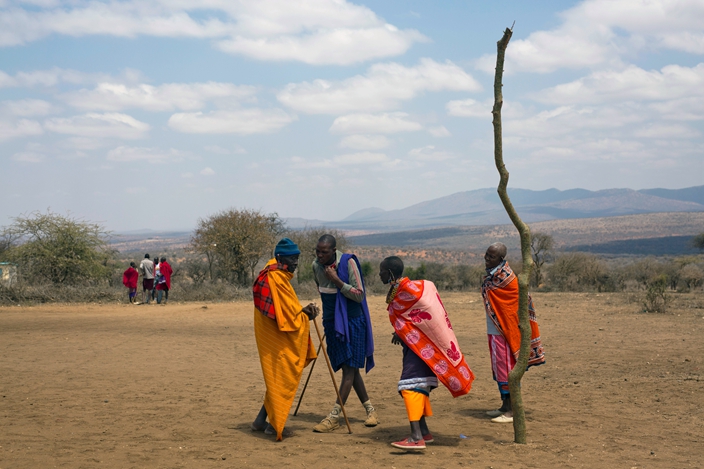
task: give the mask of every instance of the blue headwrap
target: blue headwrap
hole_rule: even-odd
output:
[[[274,253],[275,256],[282,255],[280,256],[285,256],[300,255],[300,251],[297,244],[288,238],[282,238],[276,246]]]

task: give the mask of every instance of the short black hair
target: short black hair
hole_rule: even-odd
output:
[[[166,258],[165,257],[161,257],[160,262],[166,262]]]
[[[130,262],[130,267],[131,267],[135,268],[136,266],[135,262]]]
[[[332,248],[336,248],[336,241],[335,237],[329,234],[324,234],[319,238],[318,243],[330,246]]]
[[[147,252],[144,257],[147,259],[151,258],[150,257],[150,256]]]
[[[383,266],[387,269],[390,270],[394,277],[398,279],[403,275],[404,268],[404,264],[401,258],[394,256],[389,256],[384,259],[381,264]]]

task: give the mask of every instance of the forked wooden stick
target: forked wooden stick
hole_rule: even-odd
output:
[[[343,404],[335,378],[333,370],[323,343],[323,339],[316,319],[313,320],[316,330],[323,352],[326,362],[336,393],[338,401],[340,404],[343,414],[348,430],[349,434],[353,433]]]
[[[303,397],[308,385],[310,379],[312,375],[313,369],[317,361],[317,357],[311,365],[308,376],[305,383],[300,395],[299,400],[293,415],[296,416],[302,401]],[[319,356],[321,352],[322,346],[322,341],[321,341],[317,351],[317,356]],[[326,337],[323,335],[323,339]]]

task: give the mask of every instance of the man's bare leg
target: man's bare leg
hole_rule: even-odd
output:
[[[392,446],[409,451],[422,450],[426,448],[426,444],[425,436],[430,434],[425,421],[425,417],[421,417],[421,419],[417,421],[410,421],[411,434],[410,436],[400,441],[391,443]],[[432,437],[427,441],[428,442],[433,442]]]
[[[423,438],[423,436],[421,428],[420,421],[411,421],[410,424],[411,430],[411,434],[410,439],[413,441],[421,441]],[[426,429],[427,431],[427,427],[426,425]]]
[[[257,416],[251,426],[252,431],[265,431],[267,424],[266,420],[268,415],[266,409],[263,404]]]
[[[361,375],[359,369],[351,367],[347,365],[342,365],[342,377],[339,391],[342,402],[338,400],[336,402],[343,405],[346,403],[352,388],[354,387],[356,393],[362,403],[367,401],[368,397],[364,383]]]

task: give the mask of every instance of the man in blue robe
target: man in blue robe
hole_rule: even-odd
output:
[[[377,414],[369,399],[361,373],[359,368],[365,368],[367,373],[374,365],[373,352],[374,348],[371,324],[359,261],[354,255],[337,252],[336,241],[332,235],[326,234],[320,238],[316,247],[316,258],[313,264],[314,278],[318,287],[323,307],[323,325],[326,336],[327,352],[334,371],[342,370],[342,378],[339,391],[342,402],[336,402],[330,414],[314,427],[313,431],[324,433],[331,432],[340,426],[341,409],[353,388],[365,408],[367,416],[364,422],[366,426],[376,426],[378,422]]]

